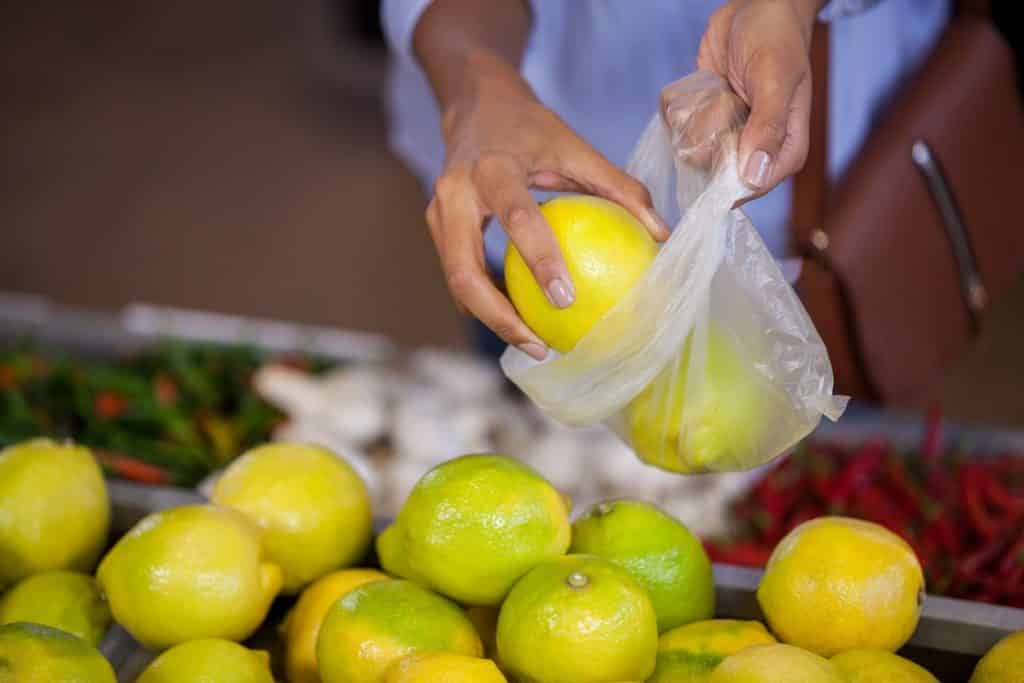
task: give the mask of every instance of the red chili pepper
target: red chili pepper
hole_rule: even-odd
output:
[[[883,462],[885,453],[881,443],[875,442],[864,446],[840,472],[832,489],[830,502],[844,504],[859,487],[866,485]]]
[[[13,369],[6,365],[0,365],[0,389],[6,390],[13,389],[16,385],[16,375]]]
[[[752,542],[735,542],[724,546],[710,544],[707,548],[712,561],[749,567],[763,567],[771,556],[772,548]]]
[[[933,539],[941,550],[951,556],[956,556],[960,554],[963,544],[956,527],[944,511],[940,510],[928,524],[923,528],[923,535],[925,539]]]
[[[965,557],[958,563],[957,572],[963,578],[971,580],[979,580],[979,573],[981,569],[987,566],[1001,556],[1009,541],[1008,537],[1004,536],[996,539],[986,545],[984,545]]]
[[[905,514],[917,517],[924,516],[927,506],[923,492],[910,480],[903,462],[895,458],[890,458],[884,468],[885,477],[884,482],[887,488],[892,492],[894,502],[901,507]]]
[[[991,539],[1001,529],[998,521],[990,517],[984,505],[978,472],[973,465],[965,465],[960,468],[961,499],[968,520],[976,532],[986,539]]]
[[[167,472],[153,465],[125,455],[94,450],[94,454],[103,466],[119,477],[147,484],[160,485],[171,483],[171,478]]]
[[[1005,576],[1011,574],[1015,571],[1020,570],[1024,570],[1024,527],[1019,527],[1016,531],[1016,536],[1011,535],[1011,538],[1015,538],[1009,548],[998,567],[998,575]]]
[[[980,475],[983,480],[982,484],[986,498],[993,504],[1014,517],[1024,514],[1024,496],[1015,496],[999,481],[992,472],[986,469],[982,471]]]
[[[154,393],[157,400],[164,405],[169,405],[176,402],[179,395],[179,391],[176,383],[171,377],[165,374],[161,373],[154,378]]]
[[[122,415],[126,412],[128,405],[126,400],[118,394],[108,391],[104,391],[97,394],[94,400],[94,409],[98,417],[102,419],[114,419]]]

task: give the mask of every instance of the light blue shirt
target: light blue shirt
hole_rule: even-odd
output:
[[[610,160],[624,168],[635,142],[656,110],[661,87],[695,70],[697,50],[710,14],[723,3],[718,0],[533,0],[533,27],[521,70],[541,100]],[[856,15],[839,17],[832,22],[831,39],[828,164],[831,178],[840,176],[863,142],[877,113],[903,81],[927,56],[948,20],[951,0],[886,0]],[[385,30],[394,54],[389,85],[390,139],[394,152],[411,168],[429,194],[445,159],[438,109],[426,78],[411,52],[412,36],[416,23],[431,0],[385,0],[382,8]],[[791,186],[787,181],[764,197],[746,205],[744,209],[777,258],[785,253]],[[488,263],[501,264],[508,237],[495,225],[485,237]]]

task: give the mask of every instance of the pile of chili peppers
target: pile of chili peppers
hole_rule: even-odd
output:
[[[810,443],[777,465],[731,508],[737,532],[727,540],[713,539],[705,544],[715,562],[756,567],[763,566],[782,537],[800,523],[824,515],[845,515],[877,522],[903,537],[914,549],[923,565],[929,593],[1024,608],[1024,455],[1006,453],[973,457],[959,449],[943,450],[940,417],[935,411],[929,417],[920,452],[900,452],[882,440],[873,440],[853,450],[827,443]]]

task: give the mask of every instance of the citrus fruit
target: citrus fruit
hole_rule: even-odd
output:
[[[83,640],[69,633],[43,625],[26,623],[17,623],[0,626],[0,683],[117,683],[112,667],[98,650]]]
[[[482,656],[482,644],[471,622],[456,604],[404,579],[370,582],[354,589],[332,604],[321,626],[317,647],[317,659],[323,683],[381,683],[388,667],[402,657],[421,651],[443,651],[475,657]]]
[[[971,677],[970,683],[1021,683],[1024,679],[1024,631],[1019,631],[1004,638],[998,643],[981,659]]]
[[[254,651],[228,640],[209,638],[189,641],[175,646],[164,652],[153,661],[137,679],[135,683],[275,683],[270,668],[269,655],[263,651]]]
[[[742,356],[736,344],[714,325],[708,328],[706,349],[701,364],[690,373],[692,337],[684,344],[682,352],[627,406],[625,416],[631,445],[643,461],[666,470],[685,473],[746,470],[764,461],[758,457],[758,443],[765,428],[765,415],[783,411],[769,411],[772,402],[785,401],[784,397],[765,383]],[[689,388],[689,379],[700,383]]]
[[[916,628],[924,593],[924,579],[920,563],[909,545],[898,536],[879,525],[866,521],[841,517],[823,517],[800,524],[780,542],[772,553],[757,591],[757,597],[771,629],[784,642],[827,656],[851,649],[872,648],[895,651],[905,643]]]
[[[715,604],[714,583],[710,561],[700,541],[681,523],[654,505],[634,500],[620,500],[596,504],[574,523],[570,552],[599,556],[623,568],[647,591],[658,618],[658,629],[662,632],[687,623],[711,618]]]
[[[714,668],[727,657],[748,647],[776,643],[775,639],[760,622],[722,619],[711,619],[681,626],[665,633],[659,638],[656,671],[646,683],[698,683],[707,680]]]
[[[645,680],[654,670],[657,650],[657,618],[645,590],[624,570],[598,557],[586,555],[569,555],[544,562],[532,570],[516,583],[500,610],[497,634],[498,649],[503,668],[516,678],[539,683],[586,683]]]
[[[68,569],[91,572],[107,540],[111,513],[109,500],[101,471],[87,448],[68,443],[60,444],[48,439],[39,438],[0,450],[0,589],[30,574],[53,569]]]
[[[281,569],[263,559],[258,528],[238,512],[211,505],[190,505],[171,509],[146,516],[118,541],[101,562],[97,577],[110,605],[113,617],[141,643],[153,649],[162,649],[190,640],[205,638],[245,639],[260,625],[281,585]]]
[[[279,565],[284,573],[283,593],[294,593],[310,582],[333,570],[354,564],[363,558],[369,546],[372,533],[372,514],[367,488],[357,473],[345,462],[326,449],[316,446],[291,443],[274,443],[254,448],[234,461],[217,481],[212,494],[212,502],[241,511],[263,529],[263,541],[269,560]]]
[[[514,245],[510,242],[505,258],[504,273],[510,299],[524,321],[542,340],[560,352],[567,352],[637,283],[657,254],[658,246],[643,225],[621,206],[605,199],[581,195],[565,195],[549,200],[540,206],[540,211],[550,226],[562,252],[575,293],[573,304],[561,310],[550,302]]]
[[[467,605],[497,606],[518,578],[542,561],[564,554],[570,543],[571,529],[565,502],[557,490],[526,464],[507,457],[483,454],[463,456],[442,464],[430,471],[416,484],[393,523],[378,539],[378,552],[383,568],[390,573],[408,578]]]
[[[329,609],[335,601],[358,586],[371,582],[390,579],[387,575],[373,569],[348,569],[336,571],[320,578],[305,589],[281,626],[281,631],[286,647],[285,667],[289,683],[320,683],[316,658],[316,644],[321,625]]]
[[[490,660],[443,652],[426,652],[410,655],[399,660],[390,666],[384,679],[384,683],[507,683],[505,678],[494,663]]]
[[[833,657],[831,661],[844,677],[847,683],[939,683],[938,679],[926,670],[915,663],[886,650],[859,649],[843,652]]]
[[[742,649],[738,652],[727,657],[714,669],[708,679],[709,683],[845,683],[837,668],[823,657],[791,645],[781,644],[765,644]]]
[[[0,598],[0,625],[19,622],[28,622],[49,626],[75,635],[93,646],[97,646],[103,638],[111,620],[109,608],[100,595],[99,587],[91,576],[64,570],[57,570],[33,575],[19,582]]]

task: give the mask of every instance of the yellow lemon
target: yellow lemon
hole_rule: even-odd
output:
[[[706,681],[715,667],[727,657],[749,647],[776,643],[775,639],[760,622],[723,619],[712,619],[684,625],[666,632],[659,638],[656,671],[646,683],[700,683]]]
[[[644,226],[621,206],[607,200],[585,195],[567,195],[552,199],[541,205],[540,210],[550,226],[559,245],[575,290],[575,302],[564,310],[552,305],[514,245],[510,243],[505,258],[504,273],[510,299],[526,324],[551,347],[563,353],[569,351],[641,278],[657,254],[658,247]]]
[[[304,590],[281,626],[281,633],[285,641],[286,651],[285,667],[289,683],[320,683],[316,658],[316,644],[322,622],[333,603],[352,590],[366,583],[390,579],[387,575],[373,569],[347,569],[332,573],[320,578]]]
[[[403,657],[421,651],[443,651],[480,658],[483,652],[481,641],[471,622],[457,605],[411,582],[403,580],[373,581],[355,588],[333,604],[323,622],[318,639],[317,659],[323,683],[381,683],[389,666]]]
[[[653,672],[657,653],[657,618],[645,590],[622,569],[601,558],[585,555],[569,555],[545,562],[532,570],[516,584],[501,607],[498,623],[497,641],[502,667],[517,679],[542,683],[593,683],[615,681],[643,681]]]
[[[507,683],[505,678],[494,663],[489,660],[442,652],[427,652],[410,655],[397,661],[390,667],[384,679],[384,683]]]
[[[896,651],[907,641],[916,627],[924,594],[924,577],[919,561],[908,544],[896,535],[877,524],[843,517],[823,517],[802,524],[790,532],[774,549],[757,591],[757,597],[771,629],[783,641],[825,656],[852,649],[872,648]]]
[[[979,662],[971,678],[969,683],[1024,683],[1024,631],[1019,631],[1006,637],[994,646]]]
[[[151,663],[135,682],[137,683],[274,683],[269,664],[269,656],[266,652],[250,650],[232,641],[212,638],[189,641],[178,645],[164,652]]]
[[[848,683],[939,683],[938,679],[926,670],[915,663],[886,650],[859,649],[844,652],[833,657],[831,661],[845,678]]]
[[[0,683],[116,683],[115,675],[110,664],[95,648],[78,637],[60,630],[37,624],[17,623],[0,626]]]
[[[75,635],[95,647],[102,641],[111,620],[109,608],[102,598],[97,584],[91,576],[75,572],[60,570],[36,574],[21,581],[0,598],[0,625],[19,622],[28,622],[49,626]]]
[[[782,644],[767,644],[746,648],[724,659],[713,671],[707,683],[844,683],[843,679],[836,667],[823,657],[790,645]]]
[[[601,503],[593,506],[573,524],[573,537],[569,552],[599,556],[625,569],[647,592],[658,617],[658,629],[662,632],[687,623],[710,618],[714,614],[715,597],[711,563],[699,539],[678,521],[654,505],[634,500],[621,500]]]
[[[240,513],[211,505],[193,505],[175,508],[147,516],[122,538],[101,561],[97,577],[110,605],[114,618],[141,643],[153,649],[163,649],[186,641],[204,638],[245,639],[260,625],[281,585],[282,575],[279,567],[264,560],[258,529]]]
[[[741,355],[738,345],[723,332],[713,326],[708,331],[706,350],[699,371],[700,385],[689,388],[692,338],[687,340],[680,355],[671,363],[627,406],[625,417],[631,444],[640,459],[665,470],[686,473],[746,470],[764,461],[758,455],[758,444],[765,429],[779,426],[766,424],[766,414],[789,414],[791,410],[771,410],[774,404],[783,408],[786,397],[764,381]]]
[[[255,448],[235,460],[217,481],[212,494],[212,502],[239,510],[263,528],[263,541],[270,560],[280,566],[284,573],[284,593],[294,593],[310,582],[329,572],[355,563],[362,559],[368,549],[372,533],[372,516],[368,490],[358,474],[345,462],[326,449],[316,446],[291,443],[275,443]]]
[[[415,581],[466,605],[497,606],[517,579],[539,563],[565,553],[570,543],[571,529],[565,502],[559,492],[537,473],[522,462],[498,455],[467,455],[444,463],[430,471],[416,484],[393,524],[378,538],[378,555],[386,571]]]
[[[101,471],[87,448],[68,443],[60,444],[48,439],[35,439],[0,450],[0,588],[36,572],[54,569],[67,569],[91,572],[107,540],[110,520],[110,503]]]

